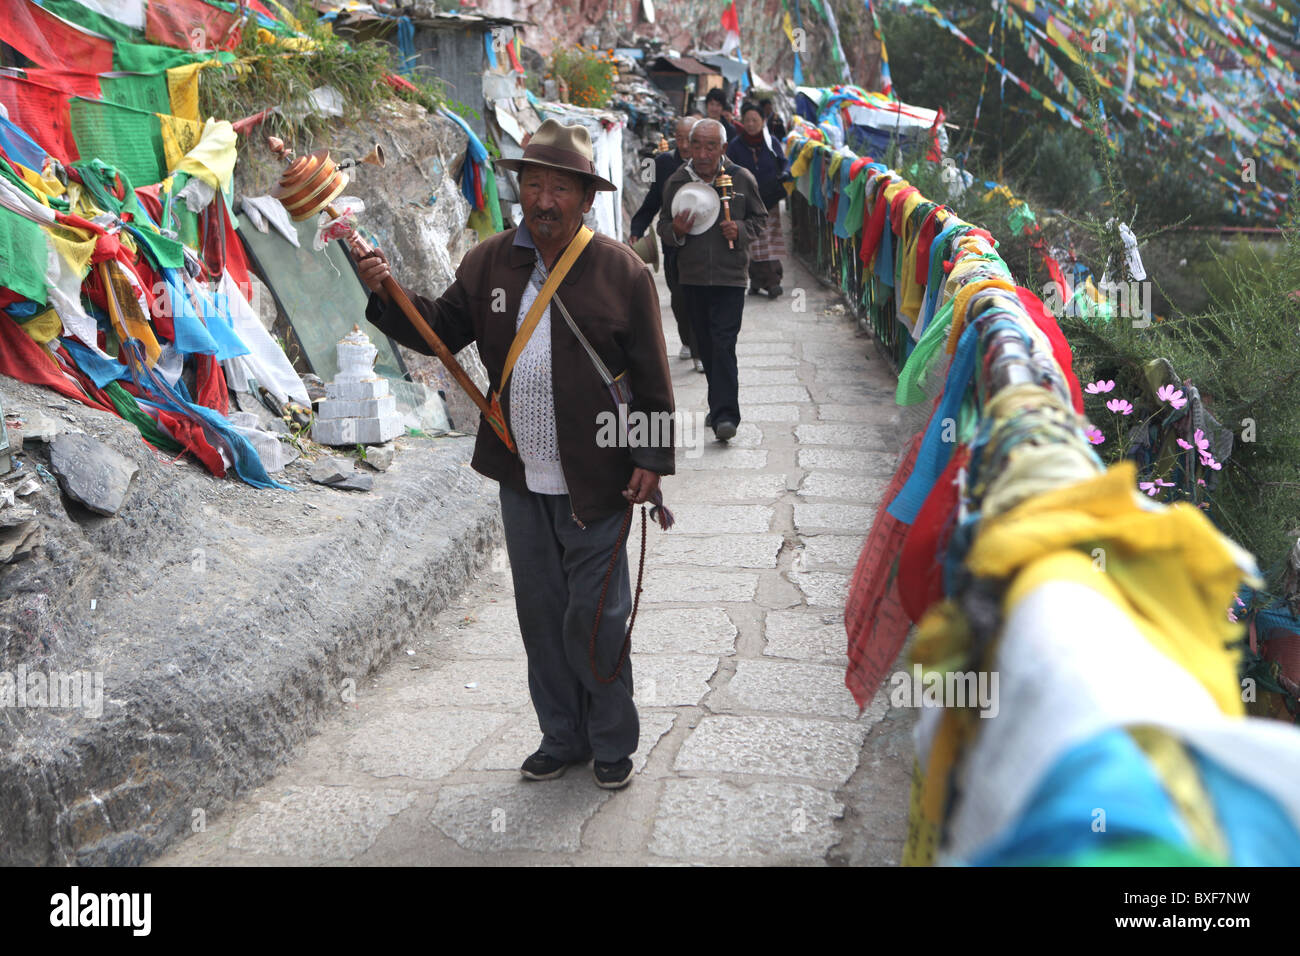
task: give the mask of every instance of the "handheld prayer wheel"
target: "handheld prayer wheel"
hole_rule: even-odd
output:
[[[731,221],[729,202],[732,195],[732,189],[733,183],[732,179],[728,174],[720,173],[715,179],[714,184],[720,193],[723,206],[724,214],[726,221]],[[729,249],[734,249],[734,241],[728,238],[728,243]]]
[[[335,162],[327,150],[321,149],[299,158],[278,137],[269,137],[267,142],[272,151],[287,165],[271,195],[281,202],[294,221],[301,221],[323,212],[338,222],[344,222],[341,212],[332,205],[350,182],[346,171],[363,163],[382,167],[386,164],[383,149],[377,144],[364,158]],[[399,284],[389,275],[382,283],[383,290],[425,340],[456,381],[480,410],[490,426],[513,453],[515,449],[501,412],[494,408],[449,350],[428,325]],[[347,237],[352,252],[363,259],[379,253],[374,247],[349,227]]]

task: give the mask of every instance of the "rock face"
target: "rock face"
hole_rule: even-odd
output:
[[[471,440],[403,438],[403,466],[371,477],[376,493],[347,495],[310,482],[305,462],[288,466],[284,480],[298,490],[254,489],[234,479],[217,479],[187,458],[174,464],[151,453],[133,426],[105,412],[74,404],[71,424],[132,462],[140,469],[116,519],[90,519],[48,480],[50,446],[32,441],[21,452],[21,471],[31,472],[40,489],[24,495],[24,479],[10,479],[17,501],[0,510],[0,520],[22,508],[33,511],[43,537],[23,560],[0,564],[0,673],[102,677],[101,705],[4,707],[0,721],[0,865],[135,865],[156,855],[204,811],[209,822],[238,796],[269,778],[327,715],[347,706],[352,692],[402,644],[425,635],[431,615],[448,606],[500,542],[496,486],[468,468]],[[49,400],[49,391],[0,376],[0,405],[32,407]]]
[[[69,497],[98,514],[111,516],[116,514],[125,501],[138,470],[135,464],[98,441],[85,434],[61,434],[54,439],[51,449],[51,470],[59,480],[60,486]]]
[[[448,119],[430,114],[417,105],[395,101],[382,104],[371,118],[345,130],[332,130],[328,142],[315,142],[312,148],[326,146],[339,158],[364,156],[377,141],[384,148],[387,161],[384,169],[366,166],[352,176],[346,192],[363,200],[367,209],[358,219],[363,232],[373,238],[389,259],[394,276],[411,291],[434,299],[450,285],[463,255],[478,242],[475,232],[466,227],[470,211],[457,183],[468,140],[463,131]],[[480,414],[436,358],[399,347],[400,355],[414,379],[446,395],[449,413],[458,430],[476,432]],[[236,192],[256,196],[271,190],[280,170],[268,162],[265,150],[253,156],[258,162],[240,162],[236,167]],[[482,390],[487,388],[487,378],[473,344],[456,356]],[[363,315],[355,320],[365,326]]]

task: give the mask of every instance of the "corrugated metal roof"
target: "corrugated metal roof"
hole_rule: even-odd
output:
[[[697,75],[721,75],[717,69],[703,64],[691,57],[675,57],[677,58],[659,56],[650,67],[651,71],[661,69],[661,64],[688,74]]]

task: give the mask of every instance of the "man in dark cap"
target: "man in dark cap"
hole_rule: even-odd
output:
[[[520,160],[498,160],[498,165],[518,172],[523,224],[488,238],[464,256],[452,285],[435,301],[411,294],[410,298],[451,352],[475,341],[518,453],[481,421],[471,466],[500,483],[501,510],[521,632],[528,657],[529,688],[542,735],[541,745],[520,767],[524,778],[542,780],[561,776],[569,764],[593,759],[596,783],[615,790],[629,784],[640,731],[625,637],[632,601],[624,539],[633,506],[657,493],[660,476],[674,473],[672,436],[649,447],[609,441],[601,425],[614,403],[588,352],[563,315],[564,309],[611,373],[625,373],[632,394],[627,415],[661,421],[672,418],[673,398],[656,289],[647,267],[627,245],[585,229],[583,219],[598,191],[616,188],[596,173],[588,130],[547,119],[530,139]],[[381,255],[361,260],[358,272],[372,292],[366,318],[405,346],[430,354],[431,350],[381,288],[388,266]],[[523,345],[516,333],[528,326],[539,300],[547,304]],[[548,300],[547,281],[552,271],[568,269]]]

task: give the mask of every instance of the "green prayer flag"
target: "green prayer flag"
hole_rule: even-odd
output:
[[[164,149],[160,124],[156,114],[108,102],[75,97],[70,100],[71,126],[78,150],[83,159],[97,159],[115,168],[134,183],[149,185],[160,181],[166,174]]]
[[[114,45],[114,66],[117,71],[136,73],[160,73],[172,67],[207,61],[214,57],[211,53],[194,53],[187,51],[144,43],[119,42]],[[222,51],[215,56],[223,63],[233,62],[236,58],[234,54],[227,51]]]
[[[118,42],[143,42],[144,37],[143,33],[87,7],[76,0],[41,0],[40,5],[48,12],[93,32]]]
[[[0,207],[0,284],[41,305],[47,303],[45,275],[48,246],[40,225],[4,207]]]
[[[105,101],[147,112],[170,115],[172,111],[166,72],[153,74],[125,74],[114,76],[104,75],[100,77],[100,88]]]
[[[135,426],[144,440],[166,453],[179,454],[184,447],[162,431],[157,422],[141,408],[135,398],[123,388],[119,381],[111,381],[102,389],[112,402],[121,417]]]

